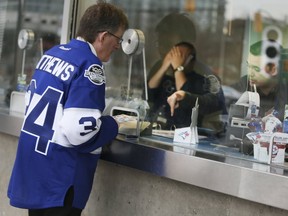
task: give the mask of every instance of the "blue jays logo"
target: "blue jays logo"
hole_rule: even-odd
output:
[[[86,71],[85,69],[84,77],[87,77],[92,83],[97,85],[101,85],[106,82],[103,68],[100,65],[96,64],[92,64]]]
[[[184,132],[179,133],[179,136],[184,140],[189,136],[189,132],[188,131],[184,131]]]
[[[275,158],[277,156],[279,149],[277,146],[278,145],[273,145],[272,148],[272,157]]]

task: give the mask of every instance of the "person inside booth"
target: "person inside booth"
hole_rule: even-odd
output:
[[[287,69],[284,64],[286,62],[285,58],[287,58],[287,50],[282,48],[280,44],[277,44],[277,42],[271,39],[272,40],[263,40],[253,43],[250,47],[247,63],[247,75],[241,77],[240,81],[230,86],[240,92],[249,91],[254,91],[254,85],[256,88],[256,90],[260,97],[259,117],[263,117],[270,113],[274,110],[277,111],[279,120],[283,120],[284,116],[284,108],[287,103],[288,98],[287,79]],[[265,67],[261,68],[261,62],[265,55],[269,55],[272,61],[265,63]],[[263,52],[262,46],[267,46],[267,51],[266,49],[264,54]]]
[[[230,86],[241,93],[248,91],[254,91],[256,90],[260,98],[260,103],[258,117],[261,118],[273,113],[280,121],[283,121],[285,117],[285,106],[288,102],[288,50],[282,47],[273,40],[264,40],[253,43],[250,47],[247,62],[247,75],[245,75],[237,82]],[[253,154],[253,149],[251,143],[245,135],[250,131],[249,128],[240,133],[243,137],[239,137],[233,133],[231,127],[228,127],[225,135],[227,144],[235,146],[240,145],[240,141],[244,146],[243,153],[249,154]],[[193,105],[193,98],[191,97],[189,92],[181,91],[175,91],[167,100],[172,114],[184,104],[188,104]],[[261,66],[261,62],[263,61],[263,55],[268,55],[271,57],[265,66]],[[233,140],[229,138],[231,134],[241,139]],[[265,51],[262,46],[267,47]]]
[[[224,131],[224,123],[220,121],[220,115],[226,114],[225,100],[219,79],[213,73],[211,69],[197,58],[197,51],[195,46],[196,34],[196,28],[189,14],[181,13],[173,13],[166,16],[160,21],[156,27],[156,31],[158,42],[158,49],[160,58],[151,69],[148,76],[148,94],[150,110],[150,116],[151,120],[158,129],[171,130],[182,127],[190,126],[192,109],[197,99],[199,104],[198,126],[203,129],[200,133],[209,133],[218,134]],[[166,99],[176,91],[184,91],[188,93],[192,99],[191,103],[186,103],[181,106],[171,115],[169,104]]]
[[[275,43],[278,42],[271,40],[254,42],[250,47],[247,62],[247,75],[245,75],[237,82],[231,85],[234,89],[243,94],[246,91],[254,91],[256,90],[260,97],[259,117],[263,117],[270,113],[274,110],[277,111],[279,119],[283,121],[284,115],[284,110],[285,106],[288,102],[288,87],[287,89],[288,79],[287,75],[288,69],[288,50],[283,48]],[[178,102],[184,103],[183,102],[187,103],[190,97],[188,92],[182,92],[178,91],[180,92],[176,92],[168,98],[168,102],[173,112],[179,106]],[[280,60],[274,60],[277,62],[267,62],[266,66],[261,69],[261,62],[263,58],[263,55],[268,55],[273,56]],[[267,47],[267,51],[264,53],[262,53],[262,47],[266,42],[272,45]],[[178,95],[177,100],[176,99],[175,95]]]

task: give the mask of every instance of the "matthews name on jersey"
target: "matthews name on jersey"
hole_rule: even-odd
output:
[[[94,174],[101,151],[101,147],[114,139],[118,132],[118,126],[115,120],[110,116],[101,116],[105,106],[105,75],[102,63],[91,50],[89,44],[83,41],[73,39],[68,44],[56,46],[44,54],[37,65],[25,97],[26,105],[25,117],[21,131],[16,158],[11,177],[8,190],[8,195],[11,205],[22,208],[33,209],[63,206],[65,196],[68,189],[72,187],[74,191],[73,207],[83,209],[88,199],[93,183]]]

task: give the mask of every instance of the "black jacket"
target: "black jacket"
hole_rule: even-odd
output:
[[[195,105],[196,100],[198,97],[199,108],[198,123],[198,127],[203,127],[211,129],[216,132],[223,131],[223,126],[219,119],[219,115],[227,113],[226,109],[224,95],[219,80],[214,76],[209,68],[197,60],[194,65],[185,67],[184,72],[187,78],[187,82],[180,88],[188,93],[184,100],[180,102],[180,107],[176,109],[173,117],[171,117],[170,108],[167,102],[167,98],[176,91],[175,80],[174,76],[165,75],[162,80],[158,88],[153,88],[155,89],[148,88],[148,96],[149,100],[151,121],[156,122],[161,125],[161,129],[171,129],[175,127],[177,128],[190,126],[191,120],[191,115],[192,109]],[[152,69],[147,80],[161,67],[161,61],[159,61]],[[217,82],[212,83],[216,78]]]

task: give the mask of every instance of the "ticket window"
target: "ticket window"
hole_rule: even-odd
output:
[[[212,0],[152,1],[148,0],[122,1],[110,0],[111,3],[116,4],[123,8],[127,14],[130,28],[140,29],[145,34],[145,46],[146,66],[148,75],[155,62],[160,58],[159,47],[159,38],[156,37],[155,30],[156,25],[167,15],[176,12],[189,14],[194,19],[196,32],[195,46],[197,50],[197,58],[210,67],[215,75],[220,78],[228,112],[230,109],[230,105],[235,103],[241,95],[229,87],[234,83],[238,82],[242,76],[246,75],[248,70],[247,61],[250,45],[266,36],[278,40],[283,47],[287,49],[287,10],[287,2],[279,0],[265,4],[261,4],[262,0],[254,0],[243,3],[237,0]],[[96,1],[72,1],[67,0],[41,1],[33,0],[17,1],[3,0],[0,5],[1,14],[0,21],[0,104],[1,112],[9,111],[11,91],[17,90],[18,76],[23,72],[25,79],[25,84],[28,84],[36,63],[44,50],[44,35],[55,35],[57,40],[52,43],[66,42],[74,37],[79,20],[85,9]],[[141,55],[136,56],[133,63],[130,92],[127,92],[129,56],[120,51],[115,53],[109,62],[105,63],[107,74],[106,92],[107,102],[116,101],[126,101],[128,97],[130,101],[145,99],[143,92],[144,88],[143,60]],[[25,63],[23,68],[23,49],[19,49],[17,42],[18,33],[22,29],[31,29],[35,34],[35,40],[32,46],[25,53]],[[287,59],[278,59],[283,60],[280,66],[283,71],[287,72]],[[62,20],[73,20],[65,27],[67,31],[63,31]],[[241,129],[235,129],[239,132],[233,133],[234,137],[239,138],[238,133],[245,137]],[[72,6],[66,14],[64,5],[68,2]],[[229,113],[221,119],[229,123]],[[282,80],[288,79],[285,72]],[[179,30],[183,23],[179,22]]]
[[[10,113],[11,97],[15,100],[17,104],[12,103],[12,112],[15,108],[16,114],[18,111],[22,112],[24,106],[22,105],[23,99],[22,95],[30,81],[36,64],[45,50],[46,50],[56,44],[60,43],[63,10],[64,0],[41,1],[31,0],[23,0],[25,1],[15,0],[13,1],[3,0],[0,5],[1,16],[0,19],[0,100],[0,110],[4,113]],[[19,48],[18,40],[21,29],[25,30],[22,42]],[[24,36],[28,33],[29,37]]]

